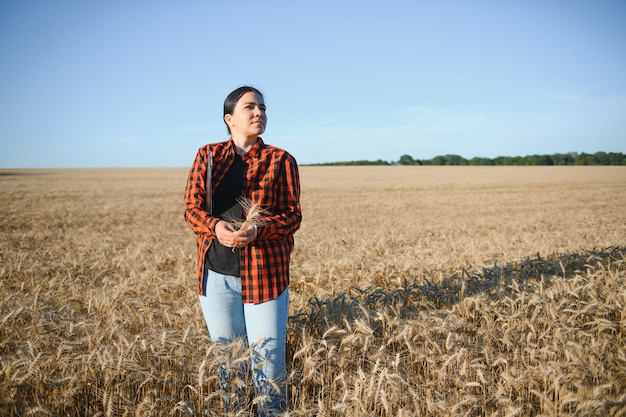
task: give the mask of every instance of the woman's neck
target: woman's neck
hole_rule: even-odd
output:
[[[256,143],[258,136],[252,137],[242,137],[232,136],[235,147],[237,154],[242,155],[248,152],[253,146]]]

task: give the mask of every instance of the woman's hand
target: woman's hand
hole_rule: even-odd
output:
[[[215,228],[215,233],[219,242],[226,247],[237,248],[243,248],[256,239],[257,232],[257,228],[246,224],[242,229],[238,230],[234,227],[234,225],[226,221],[219,221]]]

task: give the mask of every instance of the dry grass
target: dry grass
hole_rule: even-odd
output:
[[[291,307],[288,340],[292,416],[499,416],[626,415],[626,170],[622,167],[302,167],[301,172],[304,222],[297,236],[292,266]],[[0,172],[0,414],[13,416],[145,416],[222,415],[222,394],[217,389],[216,369],[223,362],[236,371],[250,352],[240,345],[227,357],[210,345],[194,291],[195,242],[181,215],[186,169],[135,170],[65,170]],[[254,402],[249,379],[234,372],[232,388],[248,391],[246,414]]]

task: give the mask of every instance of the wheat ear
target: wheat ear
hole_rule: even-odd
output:
[[[256,229],[266,224],[265,217],[269,215],[269,211],[265,209],[258,203],[254,203],[249,199],[245,197],[238,197],[237,200],[242,207],[245,217],[243,220],[230,218],[226,219],[229,221],[239,230],[249,226]]]

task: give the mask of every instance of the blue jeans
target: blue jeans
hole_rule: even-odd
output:
[[[269,416],[287,412],[286,336],[289,298],[288,288],[276,299],[261,304],[242,304],[241,278],[223,275],[207,269],[205,283],[205,296],[199,296],[201,307],[212,342],[228,344],[239,338],[245,339],[252,347],[251,361],[255,389],[257,396],[266,396],[266,401],[260,401],[257,405],[259,416]],[[228,382],[223,379],[228,376],[219,374],[222,386]]]

